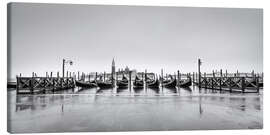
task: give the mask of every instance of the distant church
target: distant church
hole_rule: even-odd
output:
[[[117,74],[127,74],[131,71],[131,72],[133,75],[137,75],[136,74],[137,71],[135,69],[131,70],[129,68],[127,65],[124,70],[122,67],[121,69],[119,68],[117,72]],[[113,57],[111,68],[111,75],[114,76],[113,79],[116,75],[116,72],[115,61]]]

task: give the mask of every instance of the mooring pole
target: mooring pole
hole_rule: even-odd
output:
[[[222,69],[220,69],[220,77],[222,77]]]
[[[161,69],[161,82],[163,88],[163,69]]]
[[[131,80],[132,82],[131,77],[131,72],[133,71],[129,71],[129,88],[131,92]]]
[[[201,59],[198,59],[198,75],[199,73],[198,77],[199,75],[199,80],[198,85],[199,83],[199,88],[201,88],[201,74],[200,69],[201,63]]]
[[[259,93],[259,74],[257,77],[255,74],[256,85],[257,93]]]
[[[177,86],[179,86],[180,82],[180,72],[181,71],[177,70]]]
[[[192,78],[192,85],[194,83],[195,79],[194,80],[195,76],[195,73],[193,71]]]
[[[104,72],[104,83],[106,79],[105,72],[104,70]]]
[[[65,59],[63,59],[62,68],[62,76],[64,79],[65,69]]]
[[[145,83],[147,80],[147,70],[145,68]]]

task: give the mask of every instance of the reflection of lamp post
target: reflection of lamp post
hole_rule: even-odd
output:
[[[67,60],[63,59],[62,68],[63,75],[62,76],[64,79],[65,69],[65,63],[69,63],[71,65],[74,63],[70,60]]]

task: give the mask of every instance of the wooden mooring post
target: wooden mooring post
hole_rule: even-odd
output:
[[[177,70],[177,86],[179,86],[180,82],[180,72],[181,71]]]
[[[163,69],[161,69],[161,85],[163,88]]]
[[[198,80],[199,90],[201,87],[201,74],[200,69],[201,63],[201,59],[198,59]]]
[[[246,88],[245,83],[245,77],[241,77],[241,83],[242,93],[246,92],[245,91],[245,86]]]
[[[193,71],[192,78],[192,85],[195,81],[195,73]]]
[[[222,69],[220,69],[220,74],[219,85],[219,89],[221,92],[222,88],[222,81],[223,77],[222,73]]]
[[[129,89],[131,92],[132,79],[132,75],[131,77],[132,73],[131,75],[132,71],[129,71]]]

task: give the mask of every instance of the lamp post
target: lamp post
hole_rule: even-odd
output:
[[[64,79],[65,71],[65,64],[67,63],[71,65],[73,64],[73,61],[69,60],[67,60],[63,59],[62,68],[62,76]]]

